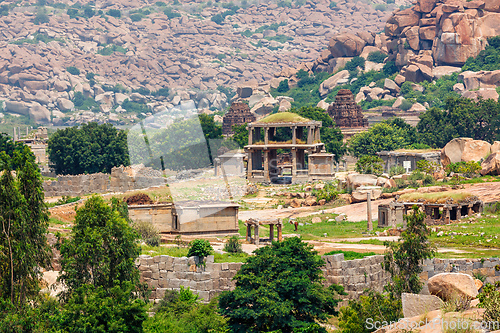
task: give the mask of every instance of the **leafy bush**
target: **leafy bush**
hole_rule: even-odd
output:
[[[383,74],[387,76],[390,76],[398,72],[399,71],[394,61],[387,61],[383,67]]]
[[[224,246],[224,251],[228,252],[229,253],[239,253],[243,252],[241,243],[239,241],[239,237],[235,235],[231,237],[230,237]]]
[[[384,4],[378,4],[374,6],[375,10],[381,11],[385,11],[387,10],[387,6]]]
[[[152,223],[144,221],[140,221],[133,224],[134,228],[137,232],[141,238],[147,245],[156,247],[160,245],[161,239],[159,232],[154,226]]]
[[[177,17],[181,17],[181,14],[177,12],[174,12],[172,8],[171,7],[167,7],[166,9],[165,7],[164,14],[170,19],[172,19]]]
[[[340,310],[338,325],[342,333],[368,333],[376,330],[373,324],[376,322],[396,322],[403,317],[401,300],[389,294],[383,294],[369,289],[365,294],[361,295],[358,300],[350,300],[347,307],[342,307]]]
[[[120,10],[116,9],[111,9],[107,11],[106,14],[113,17],[117,18],[121,18],[122,15]]]
[[[324,256],[329,255],[331,255],[343,253],[344,255],[344,259],[347,260],[362,259],[368,256],[377,255],[376,253],[372,252],[366,252],[362,253],[353,251],[335,250],[329,252],[324,254]]]
[[[356,171],[363,174],[372,174],[379,175],[383,173],[383,161],[380,157],[376,156],[365,155],[358,159],[356,163]]]
[[[71,66],[66,68],[66,71],[73,75],[80,75],[80,70],[77,68],[73,66]]]
[[[127,49],[121,46],[115,45],[116,44],[112,44],[105,46],[104,44],[103,48],[99,49],[97,53],[101,55],[108,56],[114,53],[115,52],[117,52],[125,54],[127,51]]]
[[[323,188],[321,189],[313,189],[312,194],[314,196],[315,196],[317,201],[323,200],[323,198],[327,202],[329,202],[337,198],[338,194],[337,187],[335,183],[331,182],[326,182]]]
[[[496,70],[500,68],[500,36],[496,36],[488,38],[488,44],[485,49],[480,52],[476,57],[470,57],[466,62],[462,68],[463,71],[478,71],[482,70],[491,71]]]
[[[287,79],[280,81],[278,88],[276,90],[277,92],[284,93],[288,91],[289,89],[289,84]]]
[[[333,1],[331,1],[329,5],[329,8],[332,9],[336,7],[337,5],[337,3]]]
[[[482,292],[478,294],[478,299],[480,300],[479,307],[486,308],[483,318],[485,322],[500,322],[500,293],[493,284],[488,284],[483,286]]]
[[[399,165],[397,165],[395,166],[390,168],[389,173],[390,177],[393,177],[395,175],[400,175],[405,173],[406,171],[404,167]]]
[[[33,22],[36,26],[37,25],[45,23],[49,23],[50,20],[48,15],[44,12],[41,12],[37,13]]]
[[[131,18],[132,22],[136,22],[141,21],[144,17],[145,16],[139,13],[135,13],[130,15],[130,20]]]
[[[63,195],[56,203],[56,205],[61,205],[76,202],[80,200],[81,199],[79,196],[73,197],[69,196],[65,196]]]
[[[430,161],[423,159],[416,162],[416,166],[418,170],[427,174],[434,174],[434,173],[439,171],[441,167],[439,163]]]
[[[213,253],[213,249],[209,241],[204,239],[195,239],[190,243],[190,247],[188,253],[188,257],[195,256],[199,256],[201,262],[204,257],[205,257]]]
[[[387,58],[387,54],[384,53],[380,51],[373,51],[375,52],[370,52],[367,58],[368,61],[379,63],[383,63],[386,58]]]
[[[9,6],[7,5],[1,5],[0,8],[0,16],[8,16],[9,12]]]
[[[482,169],[480,163],[475,161],[470,161],[466,162],[463,162],[451,163],[444,168],[446,172],[449,176],[452,172],[462,174],[467,177],[474,177],[478,175],[480,170]]]

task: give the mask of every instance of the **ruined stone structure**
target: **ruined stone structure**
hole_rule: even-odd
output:
[[[403,224],[404,229],[406,226],[406,222],[403,217],[409,211],[416,205],[425,213],[425,223],[428,225],[442,225],[451,223],[453,221],[457,221],[464,217],[472,216],[474,214],[481,213],[483,210],[483,202],[480,200],[470,200],[466,202],[441,204],[437,203],[407,202],[392,202],[388,204],[379,205],[378,210],[378,214],[379,218],[378,223],[378,227],[395,227],[399,224]]]
[[[223,135],[230,135],[234,134],[232,130],[233,125],[242,125],[246,123],[250,123],[256,120],[255,115],[251,113],[248,104],[241,102],[233,102],[230,108],[223,118]]]
[[[357,105],[354,99],[354,97],[351,91],[347,89],[340,89],[336,97],[334,102],[328,107],[327,111],[328,113],[336,123],[338,127],[343,128],[347,128],[368,127],[368,120],[363,117],[361,106]]]
[[[283,238],[282,235],[282,231],[283,223],[281,219],[277,218],[269,218],[267,219],[250,219],[245,222],[245,226],[247,227],[246,234],[246,240],[253,244],[258,245],[262,242],[270,242],[274,241],[274,228],[276,225],[277,231],[277,240],[281,242]],[[265,239],[261,239],[259,232],[260,226],[269,226],[269,238]],[[254,231],[254,237],[252,237],[252,228]]]
[[[239,229],[238,222],[238,213],[239,205],[231,202],[211,201],[182,201],[173,203],[163,203],[147,205],[130,205],[128,208],[130,217],[135,223],[140,221],[151,223],[160,233],[191,235],[216,234],[227,235],[237,234]]]
[[[333,169],[333,154],[327,154],[330,158],[331,168],[313,167],[314,162],[323,163],[327,160],[323,158],[309,160],[308,156],[324,151],[324,144],[320,140],[320,129],[323,124],[319,121],[314,121],[289,112],[281,112],[269,116],[248,125],[249,133],[248,145],[244,147],[248,157],[247,170],[247,179],[252,182],[263,182],[286,183],[304,182],[324,176],[331,176],[330,172],[324,175],[319,173],[320,171]],[[290,164],[283,164],[279,165],[278,150],[291,151],[292,158]],[[282,132],[289,131],[292,140],[282,141],[277,134],[279,128]],[[315,173],[311,172],[314,168]]]
[[[162,173],[146,167],[138,172],[132,172],[133,167],[122,167],[115,167],[111,170],[111,174],[97,173],[93,174],[71,175],[64,175],[58,176],[56,181],[49,180],[43,183],[44,192],[46,197],[59,196],[67,195],[68,196],[80,196],[95,193],[118,192],[125,192],[131,190],[145,189],[154,186],[158,186],[166,184],[165,178],[160,174]]]
[[[401,167],[410,166],[407,171],[412,171],[416,169],[417,166],[416,163],[421,160],[426,160],[440,166],[441,162],[440,160],[441,156],[441,152],[438,150],[430,150],[426,151],[416,150],[399,150],[395,151],[383,151],[376,153],[384,162],[384,172],[389,173],[390,169],[396,166],[403,166]]]

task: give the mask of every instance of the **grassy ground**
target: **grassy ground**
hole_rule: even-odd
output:
[[[333,219],[339,214],[317,214],[306,217],[297,218],[297,222],[300,224],[297,231],[295,231],[295,226],[289,223],[288,219],[284,219],[283,232],[284,235],[291,235],[291,234],[300,236],[305,240],[316,240],[325,239],[325,233],[327,238],[346,238],[361,237],[366,234],[367,222],[349,222],[347,221],[337,222]],[[261,226],[259,229],[260,238],[264,238],[269,236],[269,228],[265,226]],[[239,231],[241,236],[246,237],[246,227],[243,221],[239,220]],[[323,222],[312,223],[313,218],[320,217]],[[275,236],[277,236],[277,232],[275,229]],[[378,230],[382,231],[383,229]]]
[[[403,202],[415,202],[421,199],[425,200],[426,202],[433,203],[443,204],[447,202],[447,201],[451,199],[456,203],[462,202],[471,196],[470,194],[462,191],[446,191],[448,192],[425,193],[417,193],[419,192],[408,193],[401,195],[398,201]]]
[[[166,246],[153,247],[146,245],[141,245],[141,254],[144,254],[153,256],[162,255],[166,255],[174,257],[183,257],[187,256],[189,248],[188,247]],[[237,254],[226,253],[222,254],[216,253],[214,255],[214,262],[218,263],[227,262],[244,262],[249,255],[246,253],[235,253]]]

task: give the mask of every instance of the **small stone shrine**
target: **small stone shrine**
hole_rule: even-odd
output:
[[[246,123],[250,123],[256,120],[255,115],[251,113],[248,104],[241,102],[233,102],[230,108],[223,118],[223,135],[230,135],[234,134],[232,130],[233,125],[242,125]]]
[[[340,89],[336,97],[334,102],[329,106],[327,111],[330,116],[336,123],[338,127],[343,128],[368,127],[368,120],[363,117],[361,106],[357,105],[354,99],[354,97],[351,91],[347,89]]]

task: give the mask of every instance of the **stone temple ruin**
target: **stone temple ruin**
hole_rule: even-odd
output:
[[[336,123],[338,127],[343,128],[349,128],[368,127],[368,120],[363,117],[361,106],[357,105],[354,99],[354,97],[351,91],[347,89],[340,89],[336,97],[334,102],[328,107],[327,111],[328,113]]]
[[[249,136],[248,145],[244,147],[248,157],[247,170],[247,179],[252,182],[263,182],[286,183],[305,182],[311,180],[333,177],[334,173],[334,155],[324,152],[324,144],[320,140],[320,130],[322,123],[318,121],[314,121],[289,112],[280,112],[269,116],[255,122],[248,124]],[[291,163],[279,164],[278,149],[286,154],[289,150],[292,156]],[[283,142],[283,137],[291,138]]]
[[[250,123],[256,120],[256,118],[254,114],[250,112],[248,104],[241,102],[233,102],[230,108],[223,118],[223,126],[222,130],[224,135],[230,135],[234,134],[232,131],[232,127],[235,125],[242,125],[246,123]]]
[[[388,204],[378,205],[378,227],[390,227],[394,228],[399,224],[403,224],[403,228],[406,228],[406,223],[404,216],[415,206],[425,213],[425,223],[428,225],[443,225],[451,223],[453,221],[457,221],[464,217],[473,216],[471,215],[483,212],[483,202],[476,197],[468,197],[467,199],[459,202],[449,199],[445,203],[422,201],[411,202],[401,201],[403,202],[394,201]]]

